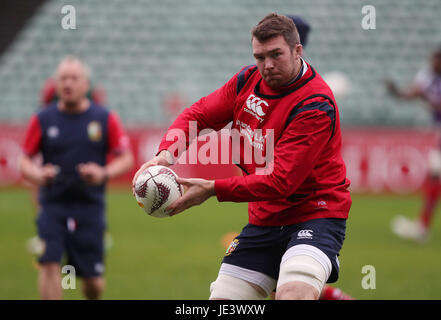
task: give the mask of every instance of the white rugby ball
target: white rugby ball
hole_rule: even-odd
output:
[[[167,167],[158,165],[156,166],[152,166],[143,171],[138,177],[135,183],[135,197],[140,207],[148,214],[155,217],[167,217],[170,215],[166,212],[166,208],[176,200],[183,195],[183,188],[176,180],[177,176],[175,172]]]

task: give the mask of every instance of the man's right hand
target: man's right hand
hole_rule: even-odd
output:
[[[134,196],[135,194],[135,184],[138,177],[146,168],[157,165],[160,165],[168,167],[172,165],[174,161],[172,154],[168,151],[166,150],[162,150],[159,154],[150,160],[146,162],[142,165],[141,166],[135,174],[132,181],[132,192]]]
[[[59,171],[58,167],[53,165],[49,163],[39,168],[39,172],[38,172],[36,181],[38,185],[42,186],[46,186],[53,182],[55,178]]]
[[[395,83],[395,82],[390,79],[385,79],[384,82],[384,84],[386,88],[388,93],[393,96],[398,96],[399,92],[399,91]]]

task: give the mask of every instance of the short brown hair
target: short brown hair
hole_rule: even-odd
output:
[[[300,38],[296,27],[293,21],[289,17],[275,13],[268,13],[252,30],[252,37],[256,38],[260,42],[264,42],[278,36],[283,36],[285,40],[292,50],[295,46],[295,45],[300,43]]]

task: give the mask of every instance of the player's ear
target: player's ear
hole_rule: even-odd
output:
[[[295,45],[294,50],[295,59],[296,59],[300,58],[303,54],[303,46],[299,43]]]

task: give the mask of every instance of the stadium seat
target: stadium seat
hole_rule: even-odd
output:
[[[109,106],[117,111],[127,124],[156,124],[167,123],[163,109],[164,97],[173,92],[180,92],[191,102],[219,87],[243,66],[253,63],[250,45],[250,30],[267,12],[302,15],[311,25],[312,30],[305,53],[305,58],[323,74],[334,71],[342,72],[350,80],[351,89],[346,97],[338,98],[343,125],[394,125],[413,126],[426,125],[429,120],[423,108],[400,108],[400,103],[386,96],[382,83],[383,78],[392,77],[401,85],[409,82],[424,63],[431,48],[440,41],[441,20],[437,17],[441,7],[440,1],[431,0],[422,5],[412,0],[370,1],[376,8],[377,30],[362,30],[361,25],[363,1],[342,0],[334,1],[303,1],[275,0],[270,2],[263,0],[226,0],[209,4],[202,0],[191,0],[183,2],[177,0],[149,1],[135,0],[128,3],[116,0],[76,0],[77,30],[64,30],[61,26],[61,5],[71,3],[65,0],[50,0],[42,7],[0,59],[0,121],[26,121],[38,105],[40,89],[47,77],[51,75],[59,59],[68,54],[75,54],[85,59],[92,69],[92,82],[101,84],[108,92]]]

